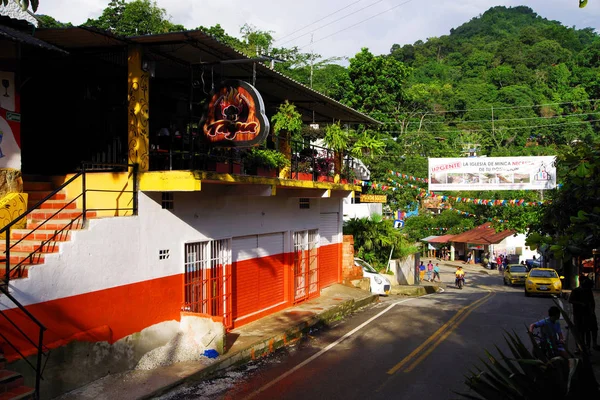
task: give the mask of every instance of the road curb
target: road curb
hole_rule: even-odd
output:
[[[336,321],[354,311],[379,300],[379,295],[369,295],[364,298],[357,300],[353,299],[346,301],[320,313],[308,317],[303,321],[290,328],[286,329],[282,332],[252,344],[245,348],[241,349],[234,353],[225,354],[221,356],[213,363],[207,366],[199,371],[170,383],[150,393],[137,398],[141,400],[151,399],[164,394],[169,391],[185,383],[192,383],[199,382],[222,370],[235,366],[239,366],[251,361],[264,357],[283,347],[294,343],[314,327]]]
[[[415,297],[423,296],[424,295],[439,292],[444,285],[436,286],[438,285],[426,285],[422,286],[392,286],[391,291],[391,295],[401,295]]]

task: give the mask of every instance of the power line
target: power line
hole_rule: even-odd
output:
[[[385,0],[379,0],[377,1],[357,10],[351,13],[330,22],[317,28],[299,36],[288,40],[284,42],[279,44],[279,46],[280,46],[303,37],[311,33],[313,33],[334,23],[342,20],[357,13],[373,6],[384,1]],[[321,38],[319,41],[322,40]]]
[[[451,122],[459,124],[466,123],[489,123],[493,121],[494,123],[499,122],[512,121],[535,120],[548,120],[558,118],[565,118],[579,116],[583,116],[600,114],[600,112],[592,112],[590,113],[573,114],[563,115],[559,115],[547,117],[529,117],[517,118],[501,119],[497,119],[489,120],[491,119],[481,120],[470,120],[466,121],[462,120],[458,121],[424,121],[423,123],[424,125],[437,124],[447,124]]]
[[[413,0],[408,0],[404,2],[390,8],[381,12],[370,17],[360,21],[352,25],[340,30],[335,32],[316,41],[311,44],[317,43],[328,38],[361,24],[365,22],[378,16],[393,10],[394,9],[411,2]],[[308,46],[309,45],[307,45],[300,47],[299,50],[300,50]]]
[[[275,40],[274,42],[278,42],[303,30],[306,28],[316,24],[317,23],[348,8],[355,4],[359,3],[360,2],[364,0],[358,0],[354,2],[329,14],[311,23],[300,28],[295,31],[280,38]]]
[[[548,106],[557,105],[575,104],[582,103],[588,103],[593,102],[600,101],[600,99],[590,99],[586,100],[556,103],[537,104],[526,106],[513,106],[497,107],[493,107],[494,110],[511,109],[527,108]],[[437,114],[441,114],[461,112],[480,111],[487,110],[491,110],[492,106],[485,108],[459,109],[446,111],[431,111],[417,112],[413,112],[413,114],[430,114],[432,115]]]
[[[555,126],[574,125],[578,124],[582,124],[600,121],[600,119],[596,119],[594,120],[581,121],[573,122],[567,122],[554,124],[540,125],[536,125],[516,127],[495,127],[495,131],[506,130],[528,129],[545,128]],[[488,132],[490,129],[465,129],[461,130],[450,130],[428,131],[424,132],[431,133],[448,133],[459,132],[457,133],[464,132]]]

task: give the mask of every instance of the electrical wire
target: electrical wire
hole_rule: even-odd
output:
[[[327,18],[340,12],[364,0],[358,0],[354,2],[329,14],[311,23],[300,28],[293,32],[282,37],[278,39],[274,40],[274,42],[278,42],[303,30],[317,23],[322,21]]]
[[[428,111],[419,112],[417,111],[411,113],[413,114],[431,114],[431,115],[452,113],[476,111],[489,110],[493,109],[494,111],[498,110],[509,109],[517,109],[524,108],[541,107],[559,105],[573,104],[586,103],[600,101],[600,99],[590,99],[586,100],[574,101],[569,102],[553,103],[537,104],[526,106],[516,106],[494,107],[492,106],[484,108],[460,109],[445,111]]]
[[[368,18],[362,20],[356,23],[345,28],[335,32],[316,41],[308,44],[299,48],[299,50],[300,50],[308,46],[326,39],[335,35],[342,32],[352,28],[365,22],[383,14],[393,10],[401,6],[411,2],[413,0],[408,0],[404,2],[390,8],[374,15]]]
[[[563,118],[579,116],[595,115],[600,114],[600,112],[593,112],[589,113],[573,114],[563,115],[559,115],[547,117],[531,117],[515,118],[503,119],[499,119],[475,120],[470,120],[466,121],[462,120],[456,121],[424,121],[423,123],[424,125],[437,124],[447,124],[450,122],[458,124],[471,123],[493,123],[509,121],[537,120],[548,120],[558,118]]]
[[[528,129],[545,128],[555,126],[574,125],[578,124],[582,124],[600,121],[600,119],[593,119],[595,120],[580,121],[572,122],[568,122],[553,124],[540,125],[536,125],[516,127],[494,127],[494,131],[512,130],[523,129]],[[464,129],[462,130],[450,130],[428,131],[423,131],[429,133],[441,133],[464,132],[490,132],[492,129]]]
[[[279,47],[280,46],[308,35],[328,26],[336,22],[338,22],[346,18],[364,10],[384,1],[385,0],[379,0],[377,1],[357,10],[351,13],[330,22],[317,28],[306,33],[296,37],[283,42],[284,43],[279,43]],[[303,48],[308,46],[308,45],[301,47]],[[321,38],[319,41],[322,40]],[[363,22],[365,21],[360,21]]]

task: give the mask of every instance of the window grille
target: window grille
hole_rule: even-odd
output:
[[[171,192],[162,192],[162,207],[163,209],[172,210],[174,209],[174,194]]]
[[[164,260],[169,258],[169,250],[167,249],[165,250],[159,250],[159,260]]]
[[[185,244],[185,274],[184,287],[185,299],[184,310],[223,318],[225,327],[232,327],[232,303],[231,290],[232,286],[231,273],[231,239],[218,240]]]
[[[294,302],[297,303],[305,300],[318,294],[319,281],[318,280],[319,275],[318,270],[318,247],[319,239],[318,230],[313,230],[299,231],[294,233]]]
[[[309,209],[310,207],[310,199],[308,198],[300,198],[299,201],[299,208],[302,209]]]

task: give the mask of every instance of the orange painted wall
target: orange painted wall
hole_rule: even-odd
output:
[[[340,278],[341,268],[340,259],[342,244],[337,244],[333,245],[325,246],[319,249],[319,266],[320,270],[319,283],[320,289],[336,283],[340,282]]]
[[[73,340],[92,341],[107,341],[111,343],[154,324],[169,320],[179,320],[181,307],[183,300],[183,275],[176,275],[69,297],[33,305],[26,307],[38,320],[48,328],[44,335],[44,343],[51,348],[64,345]],[[11,309],[5,313],[37,343],[39,333],[35,325],[29,321],[20,310]],[[34,348],[20,336],[15,335],[16,331],[3,317],[0,323],[0,330],[27,355],[33,354]],[[4,349],[9,360],[17,359],[16,354],[10,346],[4,344]]]
[[[285,285],[284,274],[286,266],[285,261],[286,258],[284,254],[242,261],[233,263],[233,310],[234,326],[237,327],[257,319],[265,313],[254,315],[236,323],[237,318],[243,317],[282,302],[285,300]],[[267,315],[274,311],[269,309]]]
[[[181,307],[183,303],[183,274],[63,298],[29,306],[28,310],[48,328],[44,336],[44,344],[50,348],[56,348],[75,340],[96,342],[105,341],[111,343],[154,324],[170,320],[179,320]],[[238,327],[291,306],[290,284],[293,278],[289,272],[293,258],[288,253],[233,263],[233,310],[234,328]],[[319,248],[320,288],[339,282],[340,274],[341,244]],[[24,340],[6,320],[1,319],[0,330],[27,356],[35,353],[33,346]],[[21,311],[13,309],[5,313],[37,343],[38,334],[37,327],[27,319]],[[4,344],[5,353],[10,362],[18,358],[15,351]],[[239,321],[235,319],[253,314]]]

